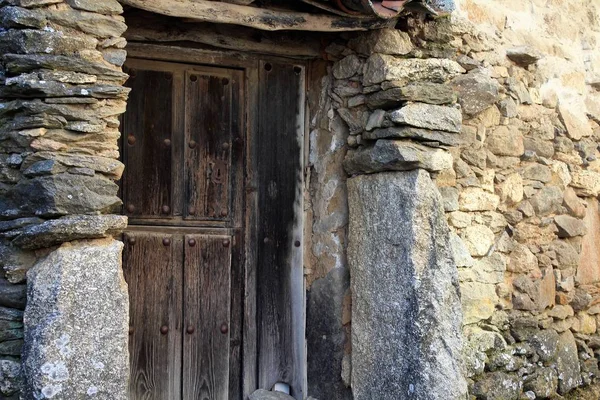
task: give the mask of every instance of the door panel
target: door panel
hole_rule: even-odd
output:
[[[177,399],[181,397],[182,307],[182,281],[183,241],[181,236],[148,232],[127,232],[124,236],[125,247],[124,252],[124,274],[129,287],[130,301],[130,338],[129,342],[131,363],[130,396],[133,399],[156,400]]]
[[[186,219],[227,219],[229,213],[232,134],[232,86],[231,77],[227,76],[211,75],[197,71],[187,71],[185,82],[186,107],[185,118],[185,181],[187,200],[184,209]]]
[[[227,400],[229,389],[229,342],[230,316],[231,236],[185,235],[185,298],[184,319],[186,327],[184,342],[183,377],[183,400]]]
[[[257,62],[248,70],[241,70],[129,58],[125,66],[132,76],[128,84],[132,89],[127,111],[122,119],[124,174],[122,192],[130,227],[125,234],[124,269],[130,290],[131,328],[131,400],[240,400],[243,390],[252,392],[258,387],[270,389],[276,381],[289,383],[295,398],[303,398],[304,333],[302,248],[304,108],[302,68],[284,63]],[[247,141],[247,125],[251,126],[253,141]]]
[[[259,387],[270,388],[277,382],[287,382],[292,388],[292,397],[303,399],[304,341],[303,313],[304,301],[302,250],[303,183],[303,147],[304,128],[303,69],[294,65],[262,62],[259,72],[260,90],[258,117],[257,157],[258,171],[258,222],[257,271],[257,306]]]
[[[122,176],[126,214],[138,218],[168,218],[173,214],[171,174],[173,163],[172,154],[173,128],[173,71],[160,71],[129,69],[130,77],[127,84],[132,89],[128,102],[127,111],[124,115],[122,131],[124,136],[123,157],[128,171]]]

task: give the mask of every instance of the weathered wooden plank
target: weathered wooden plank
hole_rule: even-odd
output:
[[[247,108],[246,128],[248,132],[247,137],[251,139],[246,141],[245,145],[247,157],[246,172],[244,222],[245,220],[244,232],[247,243],[244,247],[244,276],[245,280],[244,291],[243,350],[243,399],[247,398],[258,388],[257,357],[257,346],[258,342],[256,298],[257,290],[257,246],[252,244],[257,244],[258,197],[257,156],[258,152],[256,139],[258,131],[259,77],[258,69],[259,64],[257,60],[254,66],[248,69],[247,76]]]
[[[153,400],[176,399],[181,397],[182,312],[182,272],[183,244],[181,236],[163,233],[143,232],[126,232],[124,236],[125,247],[123,268],[130,295],[130,361],[131,365],[130,396],[132,400]]]
[[[354,18],[331,15],[312,14],[299,12],[274,10],[220,2],[196,0],[121,0],[121,3],[148,11],[169,16],[184,18],[200,21],[240,25],[269,31],[294,30],[331,32],[354,31],[383,28],[389,26],[391,22],[375,18]]]
[[[123,118],[123,158],[127,171],[123,177],[123,191],[126,215],[140,218],[149,217],[167,217],[172,214],[171,183],[173,124],[173,73],[169,71],[157,71],[129,68],[127,70],[131,77],[126,84],[132,89],[128,103],[128,109]]]
[[[141,15],[134,15],[127,18],[128,29],[124,35],[129,42],[135,41],[144,42],[180,42],[187,41],[204,44],[218,48],[242,51],[252,53],[274,55],[298,58],[317,58],[322,56],[321,44],[322,34],[318,34],[294,32],[281,32],[273,33],[265,31],[261,32],[245,27],[204,23],[184,23],[175,18],[157,17],[149,12]]]
[[[229,396],[230,304],[231,242],[232,238],[228,236],[215,236],[185,235],[185,297],[184,318],[186,329],[184,338],[183,387],[183,400],[205,399],[216,400],[228,400]]]
[[[258,116],[257,158],[258,162],[258,216],[257,283],[258,365],[259,387],[269,389],[277,382],[287,382],[292,388],[292,396],[303,400],[304,392],[304,300],[302,253],[302,207],[304,112],[304,70],[299,66],[262,62],[259,71],[260,92]]]
[[[229,352],[229,398],[230,400],[243,398],[242,393],[243,378],[242,371],[243,356],[242,351],[243,347],[242,343],[243,337],[243,298],[244,278],[243,249],[246,243],[245,242],[243,233],[240,229],[233,237],[232,243],[231,272],[230,307]]]
[[[133,57],[148,58],[166,61],[203,64],[211,64],[234,68],[247,68],[251,66],[255,63],[251,54],[240,52],[224,50],[193,48],[177,45],[156,44],[148,43],[129,42],[127,45],[128,56]]]
[[[232,92],[231,75],[208,74],[201,71],[187,71],[185,81],[185,102],[186,106],[185,117],[185,196],[184,215],[186,219],[199,220],[206,219],[221,220],[228,219],[230,210],[230,193],[229,186],[231,178],[232,116]]]

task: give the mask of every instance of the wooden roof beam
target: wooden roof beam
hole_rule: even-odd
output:
[[[394,21],[384,20],[376,18],[356,18],[333,15],[327,15],[313,14],[291,11],[271,10],[242,5],[212,1],[194,0],[119,0],[122,4],[159,14],[175,17],[184,18],[189,20],[238,25],[246,26],[267,31],[290,30],[331,32],[354,31],[376,29],[390,26]]]

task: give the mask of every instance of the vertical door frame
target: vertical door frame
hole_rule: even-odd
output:
[[[304,176],[308,149],[307,143],[309,126],[307,103],[308,61],[280,57],[254,55],[230,51],[218,51],[186,47],[130,42],[127,46],[128,57],[153,61],[165,61],[208,66],[239,69],[244,72],[244,119],[246,146],[246,153],[244,159],[245,177],[244,188],[245,192],[244,207],[245,212],[242,230],[243,262],[245,278],[243,300],[242,387],[243,399],[247,399],[258,387],[259,381],[257,315],[257,251],[251,244],[259,242],[257,226],[258,212],[258,189],[256,137],[258,131],[259,81],[258,76],[261,61],[268,61],[292,64],[303,68],[303,76],[300,96],[304,103],[301,108],[304,127],[304,145],[300,147],[303,178],[300,189],[300,201],[302,205],[306,189]],[[305,329],[306,309],[306,295],[304,273],[303,274],[305,239],[304,234],[305,214],[303,209],[298,213],[299,223],[294,229],[302,238],[302,245],[298,252],[294,253],[294,259],[301,262],[301,274],[295,273],[293,285],[300,285],[302,293],[301,299],[295,299],[302,304],[294,304],[291,308],[303,310],[300,315],[295,314],[294,325],[302,328],[301,343],[294,343],[294,347],[302,352],[302,362],[298,369],[302,376],[297,378],[302,382],[302,393],[307,394]]]

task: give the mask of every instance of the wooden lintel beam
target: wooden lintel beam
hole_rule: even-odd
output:
[[[331,32],[354,31],[376,29],[390,26],[390,21],[373,18],[356,18],[331,15],[323,15],[289,11],[271,10],[248,6],[213,1],[193,0],[119,0],[123,4],[158,14],[207,22],[240,25],[268,31],[293,30]]]
[[[243,51],[260,54],[310,59],[321,57],[321,43],[313,35],[309,36],[296,32],[280,33],[274,38],[275,33],[255,31],[249,28],[229,25],[217,25],[205,23],[186,24],[169,19],[153,18],[146,15],[128,18],[128,29],[124,35],[129,42],[193,42],[230,50]]]

